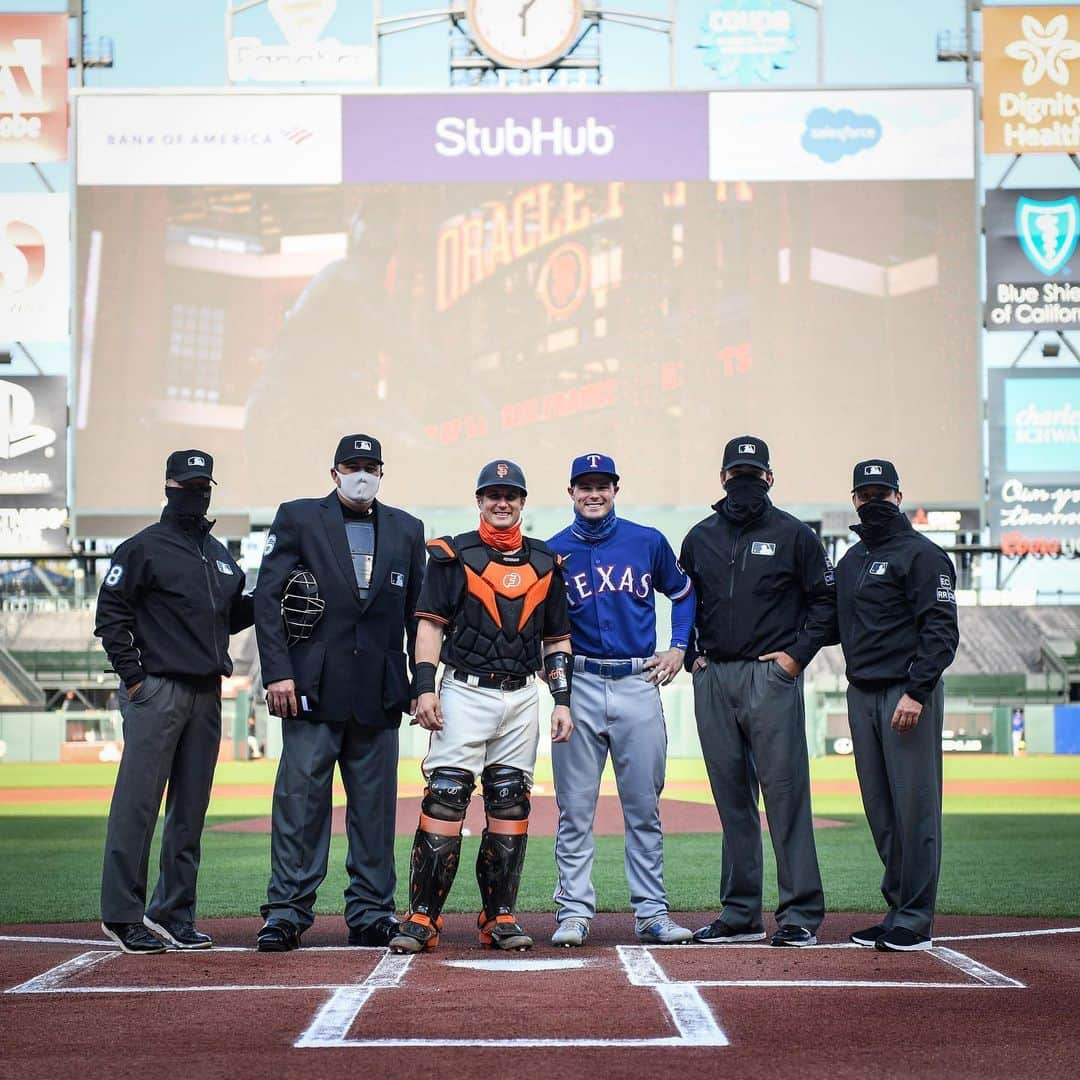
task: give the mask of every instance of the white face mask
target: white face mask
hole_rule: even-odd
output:
[[[381,477],[364,471],[350,473],[336,473],[342,495],[351,501],[365,503],[372,501],[375,497],[380,487]]]

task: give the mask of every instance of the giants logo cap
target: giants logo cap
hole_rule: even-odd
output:
[[[508,459],[497,459],[483,466],[479,474],[476,485],[476,494],[480,494],[487,487],[500,487],[515,488],[521,491],[523,495],[528,495],[524,473],[520,466]]]
[[[900,485],[897,471],[893,463],[884,459],[869,459],[855,465],[853,473],[853,491],[866,486],[881,486],[890,488],[896,491],[900,491]]]
[[[577,457],[573,460],[570,472],[570,484],[573,485],[580,477],[590,474],[596,474],[611,477],[614,482],[620,481],[613,457],[597,452],[590,452]]]

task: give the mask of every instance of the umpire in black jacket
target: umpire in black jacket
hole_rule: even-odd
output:
[[[930,949],[941,855],[942,741],[944,698],[941,676],[953,660],[959,641],[953,564],[942,550],[915,530],[900,509],[902,498],[896,467],[885,459],[871,459],[854,466],[853,502],[861,522],[853,527],[861,540],[844,554],[836,569],[838,636],[846,659],[848,711],[856,765],[866,815],[885,873],[880,887],[889,910],[881,923],[850,936],[855,943],[889,952]]]
[[[680,560],[698,595],[694,639],[685,662],[692,669],[697,727],[716,805],[723,825],[721,898],[722,913],[694,935],[697,942],[716,944],[760,940],[765,937],[762,915],[762,851],[758,796],[763,792],[777,868],[779,895],[773,946],[812,946],[825,909],[813,831],[804,710],[802,671],[823,644],[836,612],[833,573],[820,541],[808,526],[772,505],[768,493],[774,479],[765,441],[749,434],[731,440],[725,448],[721,477],[727,496],[715,505],[713,514],[692,529],[683,542]]]
[[[120,679],[119,696],[125,743],[109,814],[101,890],[103,930],[131,954],[211,947],[211,938],[194,927],[201,836],[221,739],[221,677],[232,673],[228,636],[253,624],[252,599],[243,593],[244,574],[223,545],[209,534],[212,524],[204,515],[210,504],[213,458],[203,450],[173,452],[166,463],[166,506],[160,520],[119,545],[99,593],[95,631]],[[157,885],[149,904],[145,903],[149,850],[166,783],[168,788]]]
[[[283,718],[283,748],[275,786],[272,817],[271,870],[258,950],[276,953],[296,948],[304,931],[313,923],[316,892],[326,876],[331,832],[331,799],[335,763],[339,765],[346,792],[349,884],[344,898],[350,945],[385,945],[396,932],[394,848],[399,726],[403,712],[411,711],[410,675],[416,632],[414,613],[425,565],[424,525],[413,516],[375,500],[384,468],[380,443],[369,435],[348,435],[339,442],[331,474],[337,488],[324,498],[282,503],[268,535],[256,591],[256,627],[263,679],[271,712]],[[290,573],[300,565],[313,573],[326,608],[310,637],[289,647],[282,617],[282,597]]]

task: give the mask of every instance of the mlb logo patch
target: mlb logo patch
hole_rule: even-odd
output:
[[[369,451],[373,448],[371,442],[367,440],[358,440],[360,439],[354,441],[354,448],[357,450],[365,450]]]
[[[876,561],[871,564],[868,573],[875,576],[882,576],[886,573],[888,565],[888,561]]]
[[[751,554],[763,556],[775,556],[776,550],[776,544],[771,542],[753,542],[751,548]]]
[[[216,560],[216,565],[220,573],[232,576],[233,574],[233,569],[229,564],[221,560]]]
[[[404,587],[405,581],[404,573],[396,571],[392,571],[390,574],[390,584],[399,588]]]
[[[193,466],[204,467],[206,466],[206,459],[202,456],[196,455],[188,456],[187,463],[189,467]]]
[[[747,442],[739,444],[738,451],[739,453],[752,454],[757,454],[757,449],[756,444]]]
[[[864,475],[869,476],[878,476],[882,475],[882,466],[878,465],[867,465],[864,470]]]

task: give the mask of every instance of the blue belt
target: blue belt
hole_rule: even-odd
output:
[[[634,674],[634,660],[598,660],[587,658],[582,658],[582,667],[584,672],[611,679],[618,679]]]

